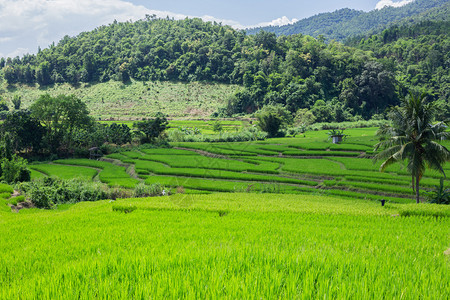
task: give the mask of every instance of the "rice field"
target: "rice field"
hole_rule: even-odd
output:
[[[411,187],[411,179],[405,168],[400,165],[390,166],[385,173],[378,172],[381,162],[374,163],[372,159],[376,128],[347,129],[348,138],[342,143],[335,145],[328,140],[327,131],[314,131],[292,138],[278,138],[252,142],[226,143],[172,143],[169,149],[145,149],[116,153],[107,156],[107,161],[95,161],[84,159],[60,160],[50,164],[32,165],[33,177],[44,176],[59,176],[63,178],[82,177],[100,181],[111,186],[134,188],[139,181],[150,185],[158,183],[172,189],[184,188],[194,192],[232,192],[305,194],[327,195],[359,199],[376,200],[385,199],[392,202],[403,203],[412,202],[414,196]],[[438,184],[441,174],[428,170],[421,182],[421,196],[424,200],[428,190]],[[449,170],[450,166],[446,164],[445,171]]]
[[[216,193],[209,195],[180,195],[150,198],[129,199],[114,201],[84,202],[54,210],[23,210],[16,214],[0,211],[0,299],[129,299],[170,298],[196,299],[203,298],[256,299],[292,298],[299,299],[447,299],[450,292],[450,271],[449,246],[450,210],[442,206],[388,203],[384,208],[375,202],[311,195]]]

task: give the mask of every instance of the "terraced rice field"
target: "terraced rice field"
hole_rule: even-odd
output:
[[[292,138],[279,138],[256,142],[224,143],[174,143],[170,149],[145,149],[112,154],[107,157],[108,161],[92,161],[85,159],[56,161],[51,165],[37,165],[32,168],[40,173],[32,176],[55,175],[65,178],[75,176],[90,177],[113,186],[132,188],[140,181],[148,184],[159,183],[169,188],[183,188],[204,193],[217,192],[308,193],[372,200],[386,199],[393,202],[412,202],[413,192],[410,186],[411,179],[406,170],[399,165],[392,166],[384,173],[379,172],[380,161],[374,164],[372,159],[376,128],[347,130],[348,137],[342,144],[334,145],[327,138],[326,131],[308,132],[303,136]],[[441,174],[429,170],[421,182],[421,196],[426,196],[426,190],[438,184]],[[446,164],[445,171],[449,170],[450,166]]]

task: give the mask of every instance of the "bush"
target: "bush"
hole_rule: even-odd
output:
[[[110,198],[110,193],[101,184],[88,182],[76,179],[68,180],[64,180],[57,178],[48,177],[44,178],[41,178],[32,182],[23,183],[18,186],[18,189],[26,194],[27,196],[36,207],[41,208],[50,208],[57,204],[70,203],[75,203],[83,201],[96,201]]]
[[[121,212],[126,213],[124,214],[130,213],[137,209],[137,207],[132,205],[114,205],[112,208],[113,211]]]
[[[177,130],[169,132],[168,139],[171,142],[238,142],[251,141],[264,140],[267,138],[268,134],[259,130],[258,128],[254,127],[249,127],[237,132],[226,132],[219,135],[195,135],[185,134]]]
[[[133,196],[136,197],[143,197],[158,196],[163,195],[163,191],[166,189],[162,185],[157,183],[155,184],[147,185],[143,183],[137,184],[133,192]]]
[[[14,183],[19,182],[30,181],[31,176],[31,172],[27,167],[27,161],[20,157],[15,155],[14,154],[11,160],[4,158],[1,163],[1,179],[8,183]]]

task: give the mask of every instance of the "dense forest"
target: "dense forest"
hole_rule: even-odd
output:
[[[248,36],[242,31],[237,31],[227,26],[204,22],[199,19],[189,19],[178,21],[166,19],[159,19],[149,16],[145,21],[117,23],[101,27],[91,32],[85,32],[74,38],[66,37],[57,44],[42,50],[38,54],[0,61],[4,76],[9,84],[38,84],[42,86],[63,82],[69,82],[76,86],[81,82],[104,82],[112,79],[127,82],[131,77],[137,80],[206,81],[241,84],[243,88],[229,101],[229,105],[219,113],[226,115],[254,112],[266,104],[283,104],[293,113],[302,108],[317,109],[319,121],[342,121],[352,119],[355,114],[367,118],[397,101],[395,88],[394,75],[375,59],[372,54],[337,43],[326,44],[323,40],[301,35],[276,37],[273,33],[262,32],[253,36]]]
[[[447,114],[448,84],[448,22],[423,22],[410,29],[417,34],[407,38],[408,27],[394,27],[378,35],[350,41],[352,47],[333,41],[326,43],[324,39],[301,35],[280,36],[262,31],[252,36],[227,26],[195,19],[176,20],[170,19],[159,19],[148,15],[145,20],[135,22],[115,23],[72,37],[65,36],[57,45],[41,50],[38,54],[0,60],[3,76],[9,85],[22,84],[44,86],[66,82],[78,87],[81,82],[93,83],[117,80],[127,84],[131,79],[142,81],[200,81],[238,84],[242,86],[215,115],[224,116],[253,113],[267,105],[282,105],[292,113],[312,111],[317,122],[346,121],[374,118],[382,118],[386,107],[397,104],[399,98],[405,95],[408,89],[420,88],[440,101],[445,109],[442,114]]]
[[[386,7],[380,10],[375,10],[368,12],[359,11],[348,9],[343,9],[330,13],[324,13],[308,18],[299,21],[293,24],[281,26],[273,26],[248,29],[247,34],[255,34],[261,30],[281,35],[303,34],[315,37],[323,36],[327,40],[331,40],[344,41],[348,38],[357,35],[363,35],[378,33],[393,23],[416,22],[426,20],[431,20],[448,19],[450,3],[446,0],[415,0],[415,1],[402,7]]]
[[[450,116],[450,109],[449,105],[450,93],[450,40],[448,34],[450,31],[450,21],[439,21],[437,22],[426,21],[410,26],[394,26],[385,30],[380,34],[371,36],[367,38],[356,37],[348,41],[348,45],[359,48],[366,51],[370,51],[387,67],[389,71],[395,73],[398,86],[406,90],[420,87],[423,91],[427,93],[430,99],[438,101],[440,108],[440,120]]]

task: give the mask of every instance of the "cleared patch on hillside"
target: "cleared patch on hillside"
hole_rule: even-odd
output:
[[[48,87],[42,88],[26,86],[9,86],[3,85],[0,89],[0,94],[3,93],[12,108],[11,98],[16,94],[22,96],[23,107],[27,107],[42,94],[48,93],[54,96],[60,94],[74,94],[86,102],[91,114],[94,118],[121,120],[134,120],[149,117],[153,114],[160,111],[171,117],[193,117],[198,118],[207,117],[225,104],[227,98],[234,93],[238,86],[220,84],[195,82],[191,83],[153,82],[143,82],[133,81],[127,85],[116,81],[111,81],[106,83],[90,84],[83,84],[78,87],[74,87],[69,84],[58,84]]]

